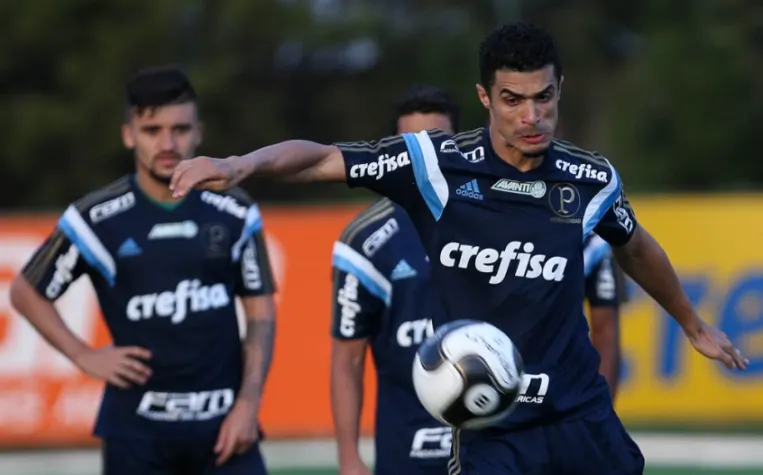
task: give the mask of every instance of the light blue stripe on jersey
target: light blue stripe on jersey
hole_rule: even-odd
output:
[[[231,255],[234,262],[239,261],[243,248],[251,237],[262,230],[263,226],[261,214],[257,205],[253,204],[248,208],[240,237],[233,246]]]
[[[609,164],[611,172],[611,181],[595,195],[586,208],[582,222],[583,238],[584,240],[594,229],[620,196],[622,192],[620,184],[620,179],[615,169]]]
[[[332,263],[334,267],[356,277],[361,284],[373,295],[383,301],[388,307],[391,303],[392,291],[392,286],[389,280],[380,272],[376,268],[370,261],[345,243],[339,242],[335,242],[333,250],[333,256]]]
[[[407,146],[414,173],[415,180],[421,194],[436,221],[440,219],[449,198],[449,190],[445,179],[439,167],[437,152],[426,130],[416,134],[410,133],[402,134]]]
[[[590,274],[603,259],[610,253],[611,249],[608,243],[599,236],[594,234],[585,247],[583,255],[584,265],[584,274],[587,278]]]
[[[58,222],[58,226],[67,238],[76,246],[80,253],[90,266],[102,275],[107,282],[113,286],[115,282],[116,272],[116,266],[113,258],[94,232],[74,206],[69,206],[61,217]]]

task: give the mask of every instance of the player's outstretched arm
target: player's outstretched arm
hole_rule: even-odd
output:
[[[269,175],[291,180],[308,182],[317,181],[345,181],[345,166],[342,154],[338,147],[301,140],[291,140],[262,148],[242,156],[235,156],[224,159],[218,159],[207,157],[198,157],[181,163],[177,166],[171,181],[170,187],[175,197],[181,197],[194,188],[224,190],[234,186],[250,175]]]
[[[731,342],[725,334],[702,320],[695,312],[681,285],[675,270],[661,246],[642,226],[637,226],[631,238],[626,244],[614,248],[616,259],[626,273],[630,276],[681,325],[685,333],[697,350],[707,357],[721,361],[730,369],[745,369],[749,362]]]

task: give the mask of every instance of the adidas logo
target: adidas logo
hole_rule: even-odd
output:
[[[391,273],[391,280],[400,280],[409,278],[413,277],[417,275],[417,272],[404,260],[400,260]]]
[[[483,200],[484,196],[482,195],[478,184],[476,178],[456,188],[456,194],[458,195],[477,200]]]
[[[142,254],[142,250],[138,244],[131,238],[124,241],[117,251],[118,256],[123,257],[134,256]]]

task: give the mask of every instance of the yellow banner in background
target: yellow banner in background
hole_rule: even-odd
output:
[[[727,371],[721,364],[710,362],[695,352],[679,327],[658,305],[637,288],[632,291],[633,301],[625,307],[622,315],[623,377],[616,408],[626,422],[748,422],[763,423],[763,196],[757,195],[634,198],[632,202],[639,222],[654,235],[668,253],[690,298],[702,317],[719,327],[751,360],[746,372]]]

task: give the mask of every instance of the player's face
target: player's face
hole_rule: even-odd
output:
[[[397,122],[397,134],[410,133],[417,133],[426,130],[438,129],[450,134],[454,134],[453,126],[448,115],[440,113],[415,113],[405,115],[400,117]]]
[[[490,91],[486,91],[481,85],[477,86],[479,99],[490,114],[490,124],[504,140],[507,147],[515,149],[525,156],[534,157],[543,155],[551,143],[558,122],[558,105],[561,82],[556,80],[554,66],[550,65],[542,69],[530,72],[520,72],[508,70],[500,70],[495,73],[495,80]]]
[[[146,173],[160,182],[169,183],[176,165],[182,160],[192,158],[202,139],[202,128],[197,116],[197,107],[193,102],[170,105],[144,111],[140,114],[133,112],[128,123],[124,124],[122,130],[123,142],[128,149],[134,150],[139,173]]]

